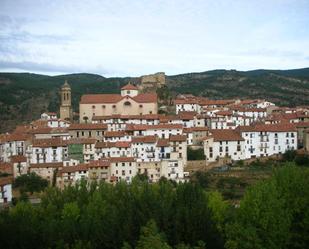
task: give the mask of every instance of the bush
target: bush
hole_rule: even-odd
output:
[[[192,161],[195,160],[205,160],[204,150],[202,148],[194,150],[189,147],[187,149],[187,156],[188,160]]]
[[[31,194],[34,192],[39,192],[45,189],[48,185],[48,181],[39,176],[33,172],[28,174],[22,175],[16,178],[13,184],[13,187],[18,188],[20,188],[20,192],[30,192]]]
[[[298,155],[294,158],[296,159],[294,160],[297,165],[300,166],[309,166],[309,156],[307,155]]]
[[[294,161],[294,160],[296,156],[296,151],[294,150],[287,150],[282,156],[282,160],[285,161],[290,161],[290,162]]]

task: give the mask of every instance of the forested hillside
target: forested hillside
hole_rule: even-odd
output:
[[[285,105],[292,106],[309,104],[309,68],[304,69],[288,70],[257,70],[244,72],[232,70],[220,70],[208,71],[200,73],[193,73],[171,76],[167,76],[166,82],[169,89],[173,95],[180,93],[189,93],[206,96],[217,99],[238,97],[243,98],[266,98],[280,105]],[[56,76],[51,76],[23,73],[0,73],[0,132],[12,130],[18,124],[38,118],[42,111],[58,111],[59,107],[59,90],[65,79],[68,80],[72,88],[73,107],[74,111],[78,112],[78,105],[81,95],[87,93],[115,93],[119,92],[120,87],[130,81],[137,83],[138,78],[106,78],[99,75],[89,74],[75,74]]]

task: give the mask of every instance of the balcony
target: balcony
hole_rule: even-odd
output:
[[[155,149],[153,148],[146,148],[146,152],[149,152],[154,153],[155,151]]]
[[[154,158],[155,157],[155,153],[147,153],[147,157],[150,158]]]

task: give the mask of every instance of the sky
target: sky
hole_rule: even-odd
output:
[[[138,76],[162,71],[169,75],[218,69],[250,70],[255,69],[288,69],[309,67],[309,0],[147,0],[42,0],[0,0],[0,72],[31,72],[52,75],[83,72],[100,74],[107,77],[118,76]]]

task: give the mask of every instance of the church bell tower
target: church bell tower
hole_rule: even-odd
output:
[[[73,116],[71,102],[71,88],[66,79],[65,82],[63,86],[61,88],[60,94],[61,98],[60,115],[60,119],[66,120],[68,121],[72,121]]]

